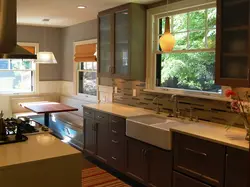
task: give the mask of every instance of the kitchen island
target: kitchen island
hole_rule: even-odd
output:
[[[37,187],[69,187],[67,186],[76,187],[80,187],[81,185],[82,156],[81,152],[62,142],[58,139],[48,133],[46,134],[34,135],[28,136],[28,141],[20,143],[1,145],[0,148],[0,186],[9,187],[15,187],[19,186],[32,187],[36,186]]]

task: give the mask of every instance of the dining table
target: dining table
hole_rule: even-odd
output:
[[[44,125],[48,127],[49,127],[50,119],[50,114],[53,113],[67,112],[74,111],[78,111],[78,109],[61,103],[45,101],[41,101],[43,102],[32,102],[20,103],[20,106],[29,110],[36,113],[37,114],[44,114]]]

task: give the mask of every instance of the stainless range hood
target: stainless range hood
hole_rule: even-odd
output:
[[[33,54],[21,47],[17,45],[17,4],[16,0],[0,0],[0,58],[15,59],[37,59],[37,56]]]

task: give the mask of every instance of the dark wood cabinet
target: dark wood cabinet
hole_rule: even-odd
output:
[[[144,184],[146,184],[147,180],[147,163],[145,155],[145,153],[148,147],[147,144],[141,142],[130,138],[127,138],[126,144],[127,148],[126,153],[126,173],[131,177]]]
[[[170,151],[166,151],[152,146],[149,146],[149,149],[146,150],[146,158],[148,162],[148,186],[153,187],[169,187],[171,186],[172,170],[172,155]]]
[[[174,141],[174,170],[185,174],[196,179],[212,185],[218,187],[224,187],[224,173],[225,153],[226,149],[225,146],[207,141],[189,136],[181,134],[175,133],[173,143]]]
[[[99,77],[107,77],[129,79],[141,80],[145,80],[145,61],[146,29],[146,10],[144,5],[131,3],[124,5],[118,7],[103,11],[98,14],[99,25],[98,48],[98,59],[99,69],[98,71]]]
[[[173,187],[213,187],[208,185],[191,178],[182,174],[175,172],[173,172]]]
[[[249,163],[250,165],[249,158],[249,152],[244,151],[232,148],[227,148],[226,159],[226,164],[225,182],[225,187],[237,187],[235,186],[242,187],[248,187],[249,177],[250,176],[249,169]]]
[[[216,84],[221,85],[235,86],[248,87],[250,86],[250,60],[249,56],[250,48],[250,29],[250,0],[217,0],[217,30],[216,53]]]
[[[96,140],[95,125],[95,121],[93,119],[86,117],[84,119],[84,145],[83,149],[90,154],[93,155],[96,153]]]
[[[104,121],[96,121],[96,138],[97,142],[96,147],[96,156],[104,162],[107,162],[109,155],[109,143],[108,139],[109,137],[108,124]]]
[[[127,148],[126,153],[127,151],[126,160],[126,171],[129,176],[146,185],[152,187],[171,187],[172,167],[172,155],[170,151],[166,151],[161,149],[133,139],[127,137]]]

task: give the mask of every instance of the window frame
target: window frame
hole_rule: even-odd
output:
[[[37,63],[35,63],[35,70],[13,70],[16,71],[31,71],[33,72],[34,82],[33,87],[33,91],[29,92],[10,92],[6,93],[0,92],[1,97],[2,96],[6,96],[21,95],[19,96],[24,95],[31,95],[39,93],[39,64]],[[20,42],[18,42],[16,43],[20,46],[24,46],[35,47],[35,53],[37,54],[39,51],[39,43]],[[3,71],[11,71],[9,70],[0,70],[0,72]]]
[[[167,16],[172,16],[178,14],[186,13],[192,11],[206,9],[216,7],[216,0],[186,0],[178,2],[169,4],[168,6],[164,5],[159,7],[148,9],[147,14],[147,57],[146,55],[147,60],[146,81],[146,87],[145,91],[157,93],[174,94],[186,96],[196,97],[203,98],[221,100],[230,100],[224,96],[224,91],[230,87],[222,86],[222,94],[192,90],[171,88],[156,87],[156,54],[161,54],[165,53],[158,50],[159,24],[158,20]],[[204,48],[206,49],[202,49],[196,50],[197,49],[180,50],[176,50],[170,53],[196,52],[216,52],[215,49],[208,49]]]
[[[82,93],[79,93],[79,74],[80,70],[82,72],[90,71],[88,70],[81,70],[79,69],[80,63],[74,61],[74,54],[73,56],[73,61],[74,65],[73,72],[74,78],[73,76],[74,88],[74,94],[80,98],[85,99],[89,99],[93,101],[97,101],[99,95],[98,88],[98,76],[96,77],[97,79],[96,84],[97,91],[97,95],[95,96]],[[74,53],[75,55],[75,50],[77,45],[89,44],[96,43],[97,45],[97,39],[92,39],[90,40],[78,41],[73,43]],[[97,64],[97,68],[96,73],[98,69],[98,62]]]

